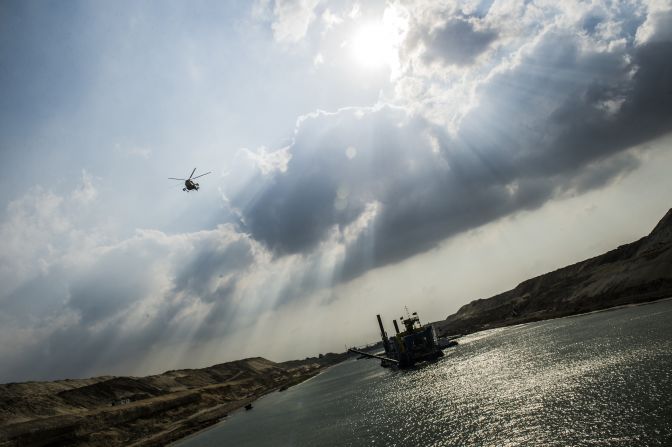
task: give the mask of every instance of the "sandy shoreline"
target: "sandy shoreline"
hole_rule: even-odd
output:
[[[159,375],[140,378],[126,377],[102,377],[89,379],[46,382],[15,383],[0,385],[0,447],[19,446],[67,445],[84,446],[163,446],[197,433],[218,423],[229,414],[266,395],[308,380],[327,368],[348,358],[343,354],[328,354],[323,357],[280,363],[260,358],[245,359],[196,370],[169,371]]]
[[[221,418],[221,419],[208,426],[198,430],[185,436],[170,442],[169,446],[173,446],[182,441],[192,438],[216,427],[221,423],[226,422],[226,418]],[[265,398],[274,392],[279,392],[280,387],[265,393],[254,399],[238,402],[236,403],[235,408],[233,408],[228,412],[230,416],[234,412],[242,411],[246,404],[248,403],[256,402]],[[333,364],[320,369],[316,374],[308,376],[303,380],[291,386],[295,386],[309,381],[337,365],[338,364]],[[133,445],[129,447],[135,447]]]

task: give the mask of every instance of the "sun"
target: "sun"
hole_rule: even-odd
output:
[[[401,8],[387,7],[381,21],[362,23],[355,31],[348,43],[352,55],[356,64],[361,67],[372,69],[386,67],[395,72],[399,64],[399,49],[406,35],[408,26],[407,14]]]
[[[363,67],[372,68],[379,68],[389,64],[394,56],[396,49],[394,45],[394,40],[385,26],[381,23],[363,25],[357,30],[350,43],[352,52],[356,62]]]

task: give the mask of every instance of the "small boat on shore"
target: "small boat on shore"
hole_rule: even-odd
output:
[[[249,403],[244,407],[246,411],[248,411],[252,409],[253,408],[252,403]]]

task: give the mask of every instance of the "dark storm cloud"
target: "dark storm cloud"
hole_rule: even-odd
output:
[[[471,20],[464,18],[459,17],[449,19],[439,26],[431,29],[421,27],[417,27],[413,36],[408,39],[408,44],[412,49],[420,43],[424,46],[423,60],[427,63],[438,61],[446,65],[455,65],[462,66],[472,64],[480,54],[484,52],[497,37],[497,33],[491,30],[477,30]]]
[[[639,160],[636,155],[626,152],[624,152],[601,162],[586,166],[572,181],[568,191],[570,193],[580,194],[590,190],[602,187],[609,183],[613,178],[627,173],[635,169],[639,166]]]
[[[216,240],[207,240],[197,245],[195,252],[189,258],[181,260],[180,272],[175,279],[174,287],[175,293],[185,293],[205,301],[215,301],[219,299],[224,299],[234,291],[238,275],[254,262],[254,253],[249,240],[242,238],[226,243]],[[220,279],[222,283],[213,289],[210,282]]]
[[[286,172],[276,174],[256,200],[241,200],[245,222],[252,235],[279,254],[312,252],[333,227],[341,229],[352,223],[368,203],[377,202],[382,205],[370,228],[360,234],[355,242],[347,245],[346,259],[340,274],[343,281],[357,276],[369,269],[401,260],[432,248],[446,238],[521,210],[537,208],[552,198],[570,192],[579,193],[608,184],[614,178],[637,167],[637,156],[622,151],[672,131],[672,42],[653,42],[612,51],[585,48],[576,35],[554,32],[542,36],[534,48],[515,65],[496,74],[477,90],[478,104],[463,118],[457,131],[451,134],[418,116],[406,116],[402,111],[387,107],[367,111],[344,110],[335,114],[321,114],[305,120],[297,131]],[[339,188],[348,190],[344,206],[337,207]],[[348,147],[356,147],[356,156],[350,159],[346,156]],[[433,147],[426,135],[433,135],[437,142]]]
[[[2,299],[2,307],[3,313],[10,315],[14,318],[22,320],[26,320],[30,318],[42,318],[51,314],[61,308],[62,302],[58,300],[50,299],[45,299],[45,297],[56,296],[63,297],[68,286],[63,277],[63,272],[57,270],[47,275],[41,276],[33,280],[22,283],[22,285]]]
[[[481,89],[479,106],[464,118],[458,138],[470,148],[504,181],[531,175],[549,176],[578,169],[597,158],[607,156],[670,131],[671,98],[661,93],[671,89],[672,80],[669,76],[672,43],[655,43],[636,48],[631,64],[624,62],[623,53],[609,54],[583,52],[566,36],[547,36],[533,53],[514,69],[495,77]]]
[[[269,187],[244,210],[246,228],[257,238],[280,254],[311,252],[333,227],[342,229],[353,223],[368,203],[375,201],[383,205],[372,230],[364,232],[357,242],[348,247],[344,277],[356,276],[369,268],[397,260],[428,249],[444,238],[518,209],[533,208],[544,202],[552,192],[552,186],[534,179],[522,179],[516,187],[516,194],[511,195],[507,186],[474,152],[461,149],[436,153],[432,147],[425,133],[442,131],[420,118],[408,118],[403,111],[392,108],[383,108],[360,116],[357,110],[345,110],[336,115],[323,114],[305,123],[297,135],[287,172],[276,176]],[[339,193],[344,190],[345,204],[338,208]],[[348,148],[356,148],[356,154],[352,159],[347,156]],[[310,194],[319,189],[320,195]]]
[[[356,108],[336,114],[320,114],[304,122],[292,148],[292,157],[285,172],[277,174],[262,192],[252,198],[242,195],[232,201],[243,209],[245,227],[256,237],[277,252],[285,254],[306,251],[322,240],[327,230],[334,225],[344,226],[353,221],[363,209],[367,201],[376,197],[388,183],[383,177],[400,169],[404,159],[403,147],[399,143],[405,140],[407,144],[414,144],[395,122],[406,118],[403,112],[390,109],[360,117]],[[346,188],[344,206],[335,207],[339,187]],[[348,158],[348,148],[354,148],[355,154],[353,158]]]
[[[95,324],[104,319],[112,318],[122,312],[127,311],[129,307],[146,296],[151,289],[152,284],[147,279],[146,263],[141,262],[129,253],[119,252],[105,256],[91,268],[85,270],[78,274],[70,286],[70,297],[66,305],[79,314],[83,325],[87,326]]]

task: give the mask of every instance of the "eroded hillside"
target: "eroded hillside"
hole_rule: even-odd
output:
[[[488,328],[508,325],[593,311],[621,305],[645,302],[672,296],[672,210],[670,210],[649,235],[635,242],[621,246],[601,255],[522,282],[516,288],[489,298],[476,300],[465,305],[445,320],[436,322],[435,326],[440,334],[456,334],[472,332]]]

